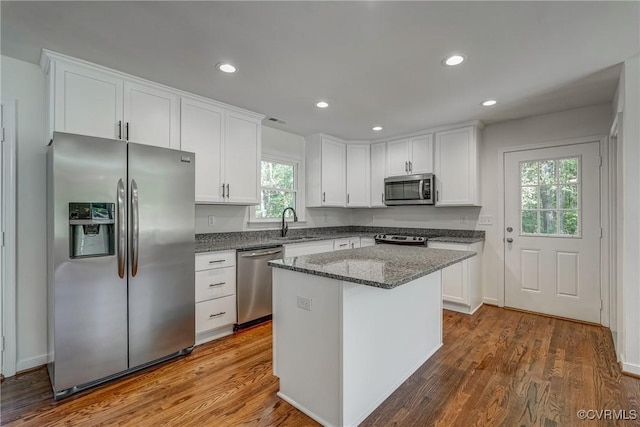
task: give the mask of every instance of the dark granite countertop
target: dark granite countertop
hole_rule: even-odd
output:
[[[386,227],[352,226],[342,227],[290,228],[288,239],[281,239],[279,230],[272,230],[198,234],[196,236],[195,252],[199,253],[232,250],[246,250],[266,248],[281,245],[353,237],[373,237],[377,234],[393,234],[422,236],[435,241],[443,241],[461,243],[471,243],[484,240],[484,231],[408,228]],[[449,239],[447,240],[434,240],[436,239]]]
[[[424,247],[393,245],[378,245],[364,248],[287,258],[268,262],[270,266],[340,280],[387,289],[391,289],[476,255],[476,252],[433,249]]]

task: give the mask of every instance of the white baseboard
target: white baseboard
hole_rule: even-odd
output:
[[[300,404],[295,400],[289,397],[280,391],[277,391],[277,396],[284,400],[308,416],[319,423],[324,426],[330,426],[331,424],[304,406]]]
[[[484,297],[483,299],[483,303],[491,305],[498,306],[498,299],[494,298],[488,298]]]
[[[636,376],[640,376],[640,365],[628,363],[624,361],[624,355],[620,354],[619,357],[620,363],[622,370],[624,373],[628,373]]]
[[[48,364],[48,356],[46,353],[41,355],[25,359],[19,360],[16,365],[16,371],[17,373],[44,365]]]

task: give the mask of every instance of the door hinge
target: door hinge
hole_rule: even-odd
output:
[[[5,245],[5,232],[2,232],[1,235],[1,246],[4,247]]]
[[[599,166],[602,167],[603,163],[603,158],[604,157],[600,156],[600,162]]]
[[[603,228],[600,228],[600,239],[604,238],[603,237]]]
[[[1,129],[0,142],[4,142],[5,140],[5,129],[3,126]]]
[[[600,308],[602,311],[603,307],[603,301],[601,298],[600,303]]]

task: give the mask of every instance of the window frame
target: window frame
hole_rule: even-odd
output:
[[[582,180],[583,173],[582,166],[583,162],[582,155],[566,157],[556,157],[532,160],[519,161],[519,197],[520,201],[519,212],[519,237],[541,237],[571,239],[582,239]],[[557,187],[556,192],[556,203],[558,203],[558,196],[560,187],[568,184],[559,182],[559,161],[567,159],[577,159],[578,166],[577,171],[578,180],[573,184],[577,186],[578,191],[577,198],[577,205],[575,209],[563,209],[558,206],[554,209],[542,209],[540,205],[540,189],[545,185],[554,185]],[[559,213],[563,211],[575,211],[577,214],[577,234],[561,234],[556,232],[552,234],[540,233],[540,212],[548,210],[554,211],[557,215],[556,224],[559,224]],[[540,173],[538,168],[538,182],[534,185],[532,184],[522,185],[522,165],[525,163],[530,163],[534,162],[539,164],[548,161],[552,161],[556,162],[555,182],[552,184],[542,184],[540,181]],[[538,200],[536,209],[522,209],[522,193],[524,187],[529,188],[533,187],[538,188]],[[522,225],[522,216],[524,211],[537,212],[538,224],[538,233],[524,233]]]
[[[263,187],[260,175],[260,196],[261,198],[263,189],[281,190],[290,191],[295,193],[296,206],[294,206],[298,217],[298,222],[306,222],[304,198],[304,171],[302,159],[287,155],[283,153],[269,152],[271,153],[263,153],[260,162],[260,166],[263,161],[284,164],[293,166],[294,170],[294,186],[293,190],[268,187]],[[249,210],[249,215],[248,222],[251,224],[266,224],[281,223],[282,217],[256,218],[256,206],[251,206]],[[293,222],[293,217],[284,219],[288,223]]]

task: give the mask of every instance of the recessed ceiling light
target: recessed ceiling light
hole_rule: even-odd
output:
[[[223,72],[228,73],[235,73],[238,69],[233,65],[229,63],[217,63],[216,68]]]
[[[455,66],[460,64],[464,62],[466,58],[462,55],[458,54],[454,54],[443,59],[442,64],[448,66]]]
[[[330,104],[326,101],[322,100],[321,101],[317,101],[315,105],[316,105],[316,107],[323,109],[328,107],[329,105]]]
[[[497,104],[497,101],[493,99],[490,99],[483,102],[482,103],[483,106],[492,106]]]
[[[380,131],[384,128],[381,126],[375,126],[371,129],[374,131]]]

